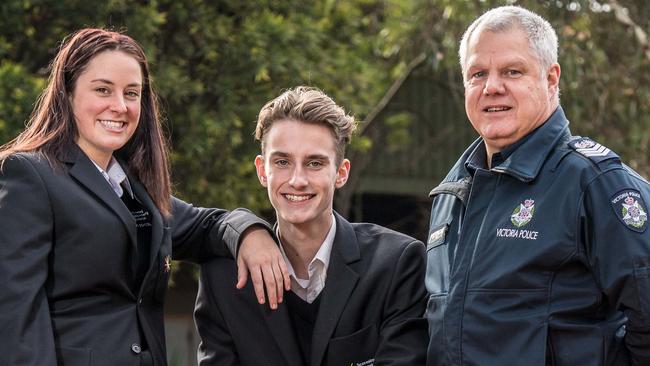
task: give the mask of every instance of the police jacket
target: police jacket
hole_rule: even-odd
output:
[[[516,144],[493,157],[491,170],[487,168],[484,143],[480,138],[470,146],[439,186],[432,190],[433,205],[427,246],[428,258],[426,285],[429,295],[427,311],[431,335],[427,365],[650,365],[650,237],[647,201],[650,197],[650,184],[619,161],[619,157],[607,148],[589,139],[571,136],[563,111],[559,106],[550,119]]]

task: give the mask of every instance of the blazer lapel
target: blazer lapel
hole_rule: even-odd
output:
[[[266,305],[260,305],[260,310],[264,319],[282,354],[287,362],[287,366],[302,366],[302,361],[300,355],[300,351],[295,333],[292,326],[291,320],[289,316],[287,306],[283,303],[281,303],[276,310],[272,310]]]
[[[161,214],[143,185],[133,176],[127,173],[130,185],[133,190],[134,194],[143,206],[149,211],[152,216],[152,226],[150,256],[150,263],[154,263],[154,261],[162,243],[163,229],[163,220]]]
[[[353,229],[349,222],[335,212],[337,227],[328,269],[326,283],[321,296],[321,303],[312,338],[312,352],[310,365],[321,365],[330,339],[332,335],[347,301],[358,280],[359,276],[353,264],[360,259],[359,249]]]
[[[259,307],[268,328],[281,351],[284,358],[288,363],[287,366],[302,366],[301,352],[298,345],[297,338],[293,328],[286,303],[279,303],[277,310],[271,310],[266,304]],[[277,221],[273,227],[273,233],[277,233]]]
[[[88,190],[93,193],[105,204],[114,211],[123,223],[131,240],[132,245],[136,245],[137,241],[135,221],[129,211],[116,194],[94,164],[75,143],[70,148],[66,155],[61,157],[61,161],[72,164],[69,170],[69,175],[75,179]]]
[[[150,212],[152,219],[152,227],[149,258],[149,266],[142,283],[147,283],[152,271],[152,266],[158,263],[156,259],[162,244],[163,236],[163,219],[161,214],[143,185],[134,177],[131,174],[127,173],[128,179],[134,194],[141,204]],[[139,291],[143,291],[146,286],[141,286]]]

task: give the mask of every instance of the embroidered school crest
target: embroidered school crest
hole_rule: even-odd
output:
[[[527,199],[522,202],[518,207],[516,207],[511,216],[511,222],[517,227],[521,227],[525,225],[530,222],[533,217],[535,208],[534,199]]]
[[[635,190],[628,189],[618,193],[612,197],[611,202],[613,208],[620,220],[631,230],[639,232],[644,232],[647,226],[648,215],[647,214],[647,209],[640,193]]]

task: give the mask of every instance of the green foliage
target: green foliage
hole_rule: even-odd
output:
[[[252,136],[257,112],[266,101],[293,85],[308,84],[322,88],[362,121],[417,55],[426,54],[425,66],[441,80],[448,80],[450,95],[462,101],[457,49],[462,32],[477,15],[494,6],[512,2],[539,12],[550,20],[560,36],[562,75],[562,102],[576,132],[594,137],[613,148],[647,176],[650,172],[650,110],[650,64],[630,27],[617,20],[604,1],[522,1],[390,0],[310,1],[288,0],[245,1],[155,0],[150,1],[4,0],[0,6],[0,83],[0,142],[8,141],[23,128],[39,91],[44,86],[48,65],[64,35],[87,25],[125,30],[143,45],[151,62],[155,85],[161,97],[173,150],[172,163],[176,191],[181,197],[201,205],[224,207],[246,206],[262,212],[270,206],[255,177],[253,160],[259,149]],[[398,115],[386,124],[389,146],[404,146],[409,139],[407,118]],[[650,7],[643,0],[620,1],[640,28],[649,31]],[[371,151],[372,139],[362,136],[353,143],[352,149],[363,152]]]
[[[386,117],[384,122],[389,132],[387,136],[388,145],[387,147],[389,151],[395,151],[408,146],[411,142],[410,133],[411,127],[413,124],[414,116],[406,112],[401,113],[396,113]]]
[[[62,38],[74,30],[87,26],[107,27],[125,31],[143,45],[151,62],[155,86],[161,98],[173,151],[172,162],[176,193],[183,198],[201,205],[224,207],[246,206],[255,210],[269,209],[268,201],[255,176],[253,160],[260,149],[252,137],[257,113],[263,104],[287,88],[302,84],[319,86],[361,119],[380,97],[389,84],[394,55],[384,55],[377,35],[381,32],[385,15],[383,3],[375,1],[327,1],[313,2],[278,0],[252,2],[232,1],[162,0],[130,3],[122,0],[100,1],[7,0],[0,7],[4,20],[0,26],[0,56],[8,61],[2,65],[3,92],[0,96],[0,130],[2,141],[7,141],[21,130],[47,74],[47,66]]]
[[[559,15],[553,23],[560,37],[560,63],[562,67],[562,104],[572,122],[572,128],[577,133],[593,137],[619,153],[630,165],[645,175],[650,176],[650,162],[648,152],[650,136],[650,105],[647,101],[650,94],[650,60],[645,56],[630,27],[617,20],[606,1],[570,2],[563,8],[552,10]],[[643,29],[650,31],[649,23],[650,5],[642,1],[618,1],[621,5],[628,7],[631,18]]]
[[[0,141],[7,141],[15,137],[16,131],[20,130],[24,127],[24,123],[32,109],[33,104],[44,85],[43,80],[26,71],[22,65],[14,63],[10,61],[2,61],[0,64],[0,93]]]
[[[549,20],[558,33],[560,46],[559,61],[562,67],[561,90],[562,105],[571,120],[574,133],[593,137],[619,153],[626,162],[646,176],[650,176],[650,72],[650,46],[640,44],[631,26],[616,19],[611,1],[601,0],[566,1],[546,0],[505,1],[493,0],[459,1],[453,0],[413,0],[390,2],[394,17],[386,19],[382,42],[384,54],[396,54],[396,66],[392,69],[397,72],[417,53],[424,52],[429,55],[427,63],[438,80],[444,80],[446,72],[451,95],[462,101],[462,86],[454,79],[454,75],[461,75],[458,60],[458,44],[465,29],[477,16],[495,6],[510,4],[523,6],[538,13]],[[632,21],[648,36],[650,32],[650,3],[639,0],[618,0],[618,4],[625,8]]]
[[[340,2],[269,1],[262,3],[227,1],[219,3],[160,1],[160,9],[167,23],[159,29],[154,62],[159,91],[167,106],[174,151],[174,175],[183,198],[204,204],[230,207],[242,204],[256,210],[268,208],[268,201],[254,174],[253,160],[259,149],[252,137],[256,115],[263,104],[287,88],[302,84],[319,86],[352,111],[368,111],[390,80],[384,70],[391,65],[378,62],[375,54],[374,37],[378,30],[376,23],[371,20],[381,10],[362,2]]]

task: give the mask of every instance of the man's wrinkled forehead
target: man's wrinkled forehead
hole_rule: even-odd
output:
[[[525,40],[527,47],[526,58],[531,57],[537,60],[537,57],[535,51],[532,47],[530,40],[524,30],[520,26],[514,25],[515,26],[494,29],[482,26],[477,27],[472,33],[469,38],[467,44],[464,69],[469,67],[475,56],[476,47],[480,45],[476,41],[486,34],[500,35],[519,34]],[[496,48],[492,51],[497,52],[501,49],[500,48]],[[504,47],[510,46],[507,44],[503,44]]]
[[[493,24],[483,21],[473,30],[468,41],[468,47],[470,47],[475,39],[487,32],[494,34],[499,34],[520,33],[524,36],[529,45],[532,51],[530,40],[523,25],[519,21],[515,21],[511,23],[503,23]]]

